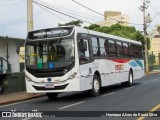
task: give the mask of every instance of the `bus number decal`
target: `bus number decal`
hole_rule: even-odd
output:
[[[115,70],[118,71],[120,70],[124,70],[124,65],[122,64],[117,64],[119,65],[115,65]]]

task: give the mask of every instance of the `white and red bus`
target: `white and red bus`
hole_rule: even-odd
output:
[[[144,76],[144,63],[142,51],[142,45],[140,42],[107,34],[89,30],[80,27],[72,26],[62,27],[38,30],[29,32],[26,40],[25,47],[25,74],[27,93],[46,93],[49,99],[56,98],[59,93],[77,91],[90,91],[91,95],[96,96],[100,94],[100,88],[103,87],[119,83],[129,86],[133,84],[133,79],[138,79]]]

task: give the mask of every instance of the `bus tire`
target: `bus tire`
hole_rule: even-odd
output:
[[[128,81],[127,82],[123,82],[122,85],[125,86],[132,86],[133,84],[133,74],[130,70],[128,77]]]
[[[95,74],[93,78],[92,89],[90,91],[90,95],[94,97],[99,95],[100,93],[100,78],[96,75]]]
[[[4,91],[4,86],[2,85],[0,85],[0,93],[3,93]]]
[[[58,93],[46,93],[46,95],[49,99],[54,100],[52,99],[57,99]]]

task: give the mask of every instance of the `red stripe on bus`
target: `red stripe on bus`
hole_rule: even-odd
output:
[[[107,59],[109,60],[120,63],[126,63],[130,61],[131,60],[125,59]]]

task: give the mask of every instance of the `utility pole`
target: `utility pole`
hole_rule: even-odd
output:
[[[145,69],[146,75],[149,71],[148,64],[148,54],[147,50],[148,52],[147,45],[147,27],[146,14],[146,9],[149,7],[145,4],[149,2],[149,1],[144,0],[143,3],[143,5],[139,8],[143,13],[143,18],[144,22],[143,20],[144,24],[143,28],[144,32],[144,37],[145,51]]]
[[[33,5],[32,4],[33,0],[27,0],[27,32],[31,31],[32,29],[33,31]]]

